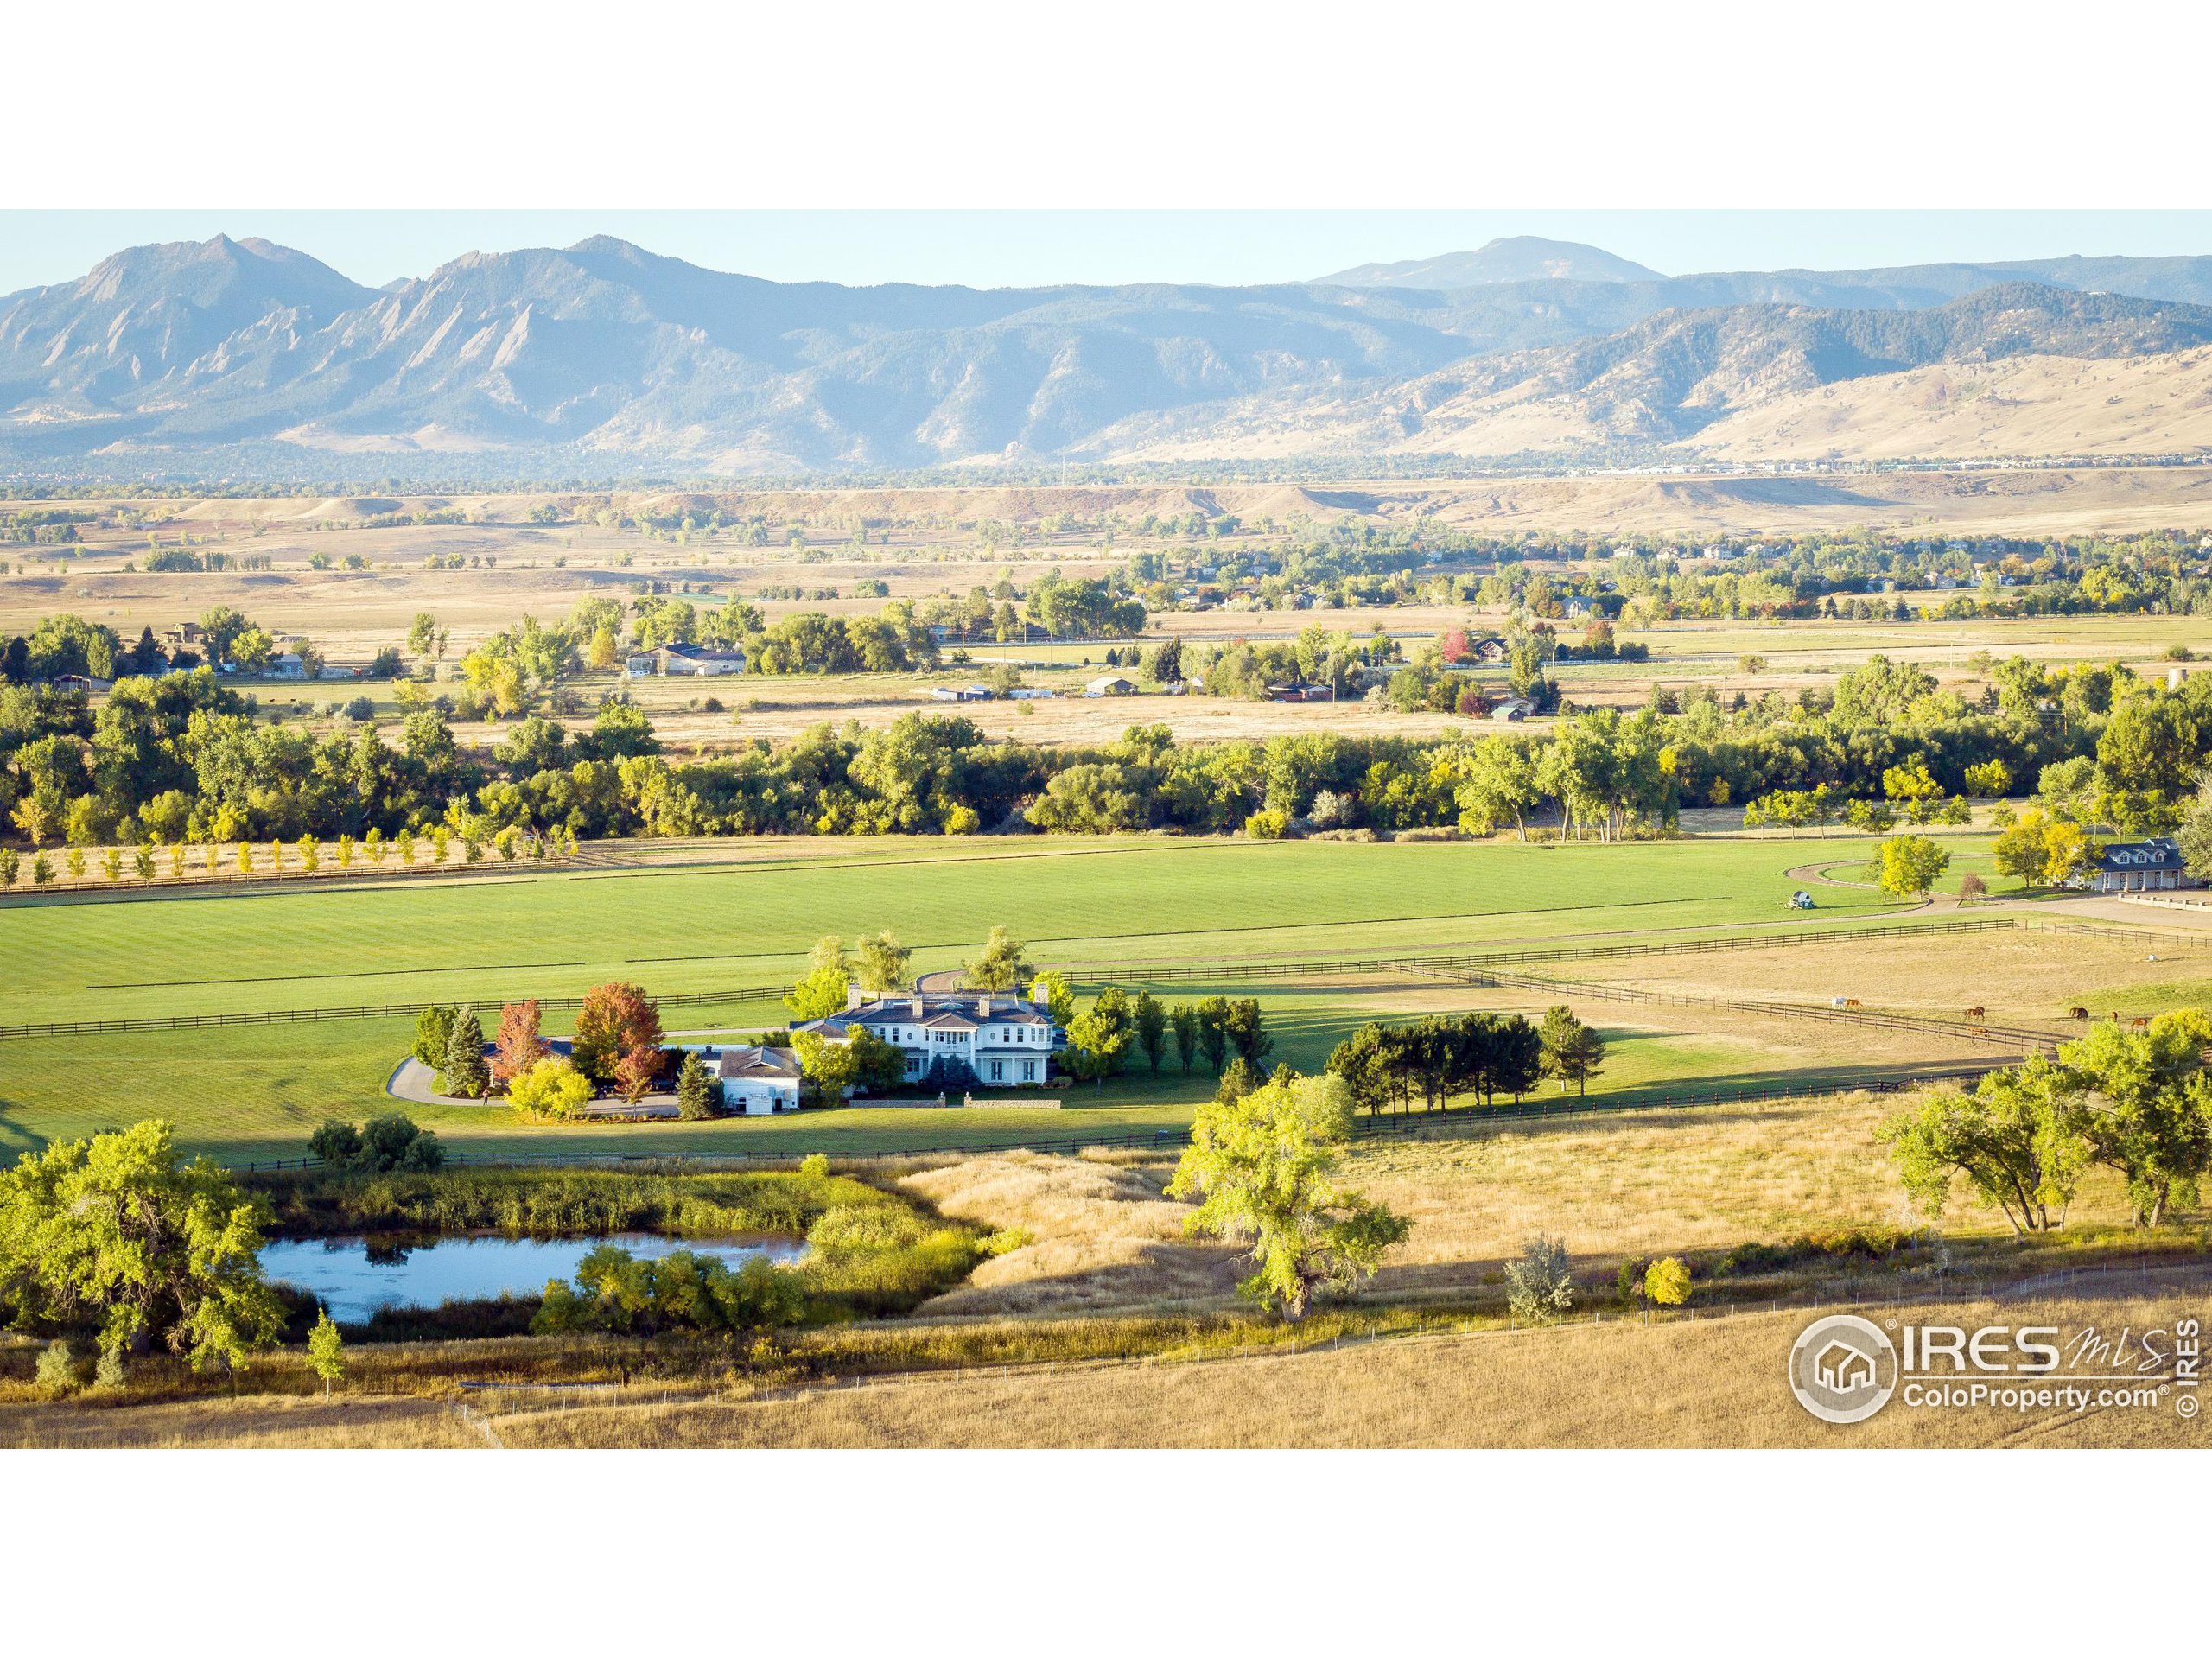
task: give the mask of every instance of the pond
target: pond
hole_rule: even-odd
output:
[[[681,1239],[640,1232],[588,1238],[517,1238],[493,1236],[351,1236],[270,1242],[261,1250],[264,1273],[324,1302],[334,1319],[343,1324],[365,1323],[379,1307],[434,1307],[443,1302],[538,1294],[550,1279],[571,1281],[583,1256],[601,1244],[615,1245],[645,1259],[685,1249],[734,1267],[757,1256],[781,1264],[797,1261],[806,1247],[791,1239]]]

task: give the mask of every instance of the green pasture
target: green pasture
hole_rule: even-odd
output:
[[[197,897],[12,899],[0,905],[0,957],[10,968],[0,1024],[571,994],[617,976],[658,992],[715,990],[787,979],[816,938],[892,929],[915,949],[918,969],[957,965],[997,923],[1027,940],[1038,963],[1166,957],[1199,958],[1505,944],[1527,938],[1589,938],[1789,920],[1789,868],[1854,857],[1863,842],[1684,842],[1627,844],[1253,842],[1154,838],[1121,841],[912,839],[806,860],[631,871],[556,871],[412,883],[362,880]],[[1892,908],[1871,891],[1823,895],[1823,912],[1839,919],[1877,917]]]
[[[889,842],[825,847],[821,856],[639,872],[556,872],[460,880],[100,900],[17,898],[0,906],[0,959],[9,965],[0,1024],[450,1000],[484,1007],[529,995],[563,995],[619,976],[660,995],[787,982],[815,938],[891,928],[916,947],[918,969],[953,966],[998,922],[1027,940],[1038,963],[1174,958],[1187,962],[1678,935],[1688,930],[1878,921],[1896,911],[1871,892],[1827,889],[1810,924],[1787,911],[1790,868],[1856,855],[1847,841],[1691,841],[1625,845],[1182,842],[1143,841]],[[385,1018],[0,1040],[0,1153],[160,1114],[177,1122],[182,1141],[231,1159],[296,1155],[316,1122],[388,1106],[382,1086],[410,1042],[411,1020]],[[962,1111],[860,1109],[767,1121],[567,1129],[520,1125],[500,1107],[409,1109],[457,1144],[480,1150],[860,1151],[1141,1131],[1183,1124],[1213,1080],[1183,1074],[1168,1065],[1069,1093],[1062,1112],[999,1106]],[[1387,988],[1176,981],[1171,966],[1157,987],[1163,996],[1257,994],[1267,1007],[1279,1059],[1311,1071],[1355,1025],[1394,1012]],[[1742,1077],[1747,1063],[1726,1045],[1631,1033],[1618,1045],[1600,1091]],[[664,1010],[670,1031],[749,1030],[785,1018],[772,995]]]

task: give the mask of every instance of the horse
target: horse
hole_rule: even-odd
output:
[[[1980,1020],[1986,1017],[1986,1009],[1979,1005],[1967,1008],[1964,1012],[1964,1017],[1969,1020]]]
[[[2085,1007],[2076,1006],[2070,1010],[2070,1017],[2076,1021],[2088,1021],[2091,1017],[2088,1010]]]
[[[2129,1020],[2130,1029],[2146,1029],[2150,1022],[2149,1019],[2145,1016],[2137,1016]]]

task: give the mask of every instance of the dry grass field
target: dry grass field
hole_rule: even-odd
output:
[[[1891,1407],[1866,1423],[1842,1429],[1821,1423],[1799,1408],[1783,1381],[1788,1349],[1808,1319],[1804,1310],[1732,1317],[1576,1324],[1550,1330],[1393,1338],[1300,1352],[1268,1352],[1208,1362],[1134,1363],[899,1378],[762,1398],[512,1412],[490,1419],[503,1443],[511,1446],[1464,1447],[2204,1446],[2208,1430],[2169,1408],[2025,1413],[1988,1407],[1952,1411]],[[2143,1328],[2171,1323],[2176,1299],[2037,1303],[2037,1322]],[[1971,1302],[1915,1309],[1920,1319],[1978,1325],[2020,1317],[2012,1305]]]
[[[2129,1016],[2191,1001],[2212,1001],[2212,938],[2171,943],[2056,932],[1991,932],[1920,938],[1910,948],[1873,951],[1847,943],[1561,964],[1563,976],[1692,995],[1826,1003],[1835,996],[1859,997],[1866,1008],[1955,1020],[1967,1006],[1982,1006],[1992,1021],[2050,1029],[2062,1035],[2077,1028],[2069,1016],[2072,1007],[2087,1006],[2099,1019],[2116,1011]],[[2160,912],[2135,906],[2138,925],[2160,927]],[[2051,911],[2063,922],[2069,910],[2062,904]]]
[[[0,1442],[16,1446],[909,1448],[913,1447],[2204,1447],[2209,1431],[2171,1406],[2056,1409],[1908,1408],[1898,1399],[1867,1422],[1845,1428],[1821,1424],[1798,1408],[1783,1382],[1786,1353],[1810,1316],[1808,1309],[1576,1323],[1545,1330],[1424,1334],[1192,1361],[1158,1360],[912,1376],[791,1389],[703,1391],[639,1385],[575,1402],[515,1391],[489,1395],[467,1414],[453,1401],[218,1397],[185,1406],[0,1406]],[[2037,1324],[2139,1332],[2169,1327],[2179,1309],[2201,1306],[2206,1280],[2115,1275],[2109,1295],[2077,1294],[2031,1305]],[[1914,1319],[1967,1325],[2023,1321],[2019,1303],[1970,1299],[1911,1306]]]

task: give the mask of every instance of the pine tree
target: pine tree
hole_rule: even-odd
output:
[[[688,1121],[704,1120],[712,1115],[709,1082],[703,1063],[696,1051],[686,1052],[679,1071],[677,1093],[679,1117]]]
[[[473,1009],[465,1007],[455,1016],[447,1049],[440,1092],[448,1095],[480,1099],[487,1093],[490,1075],[484,1053],[484,1038],[481,1025]]]

